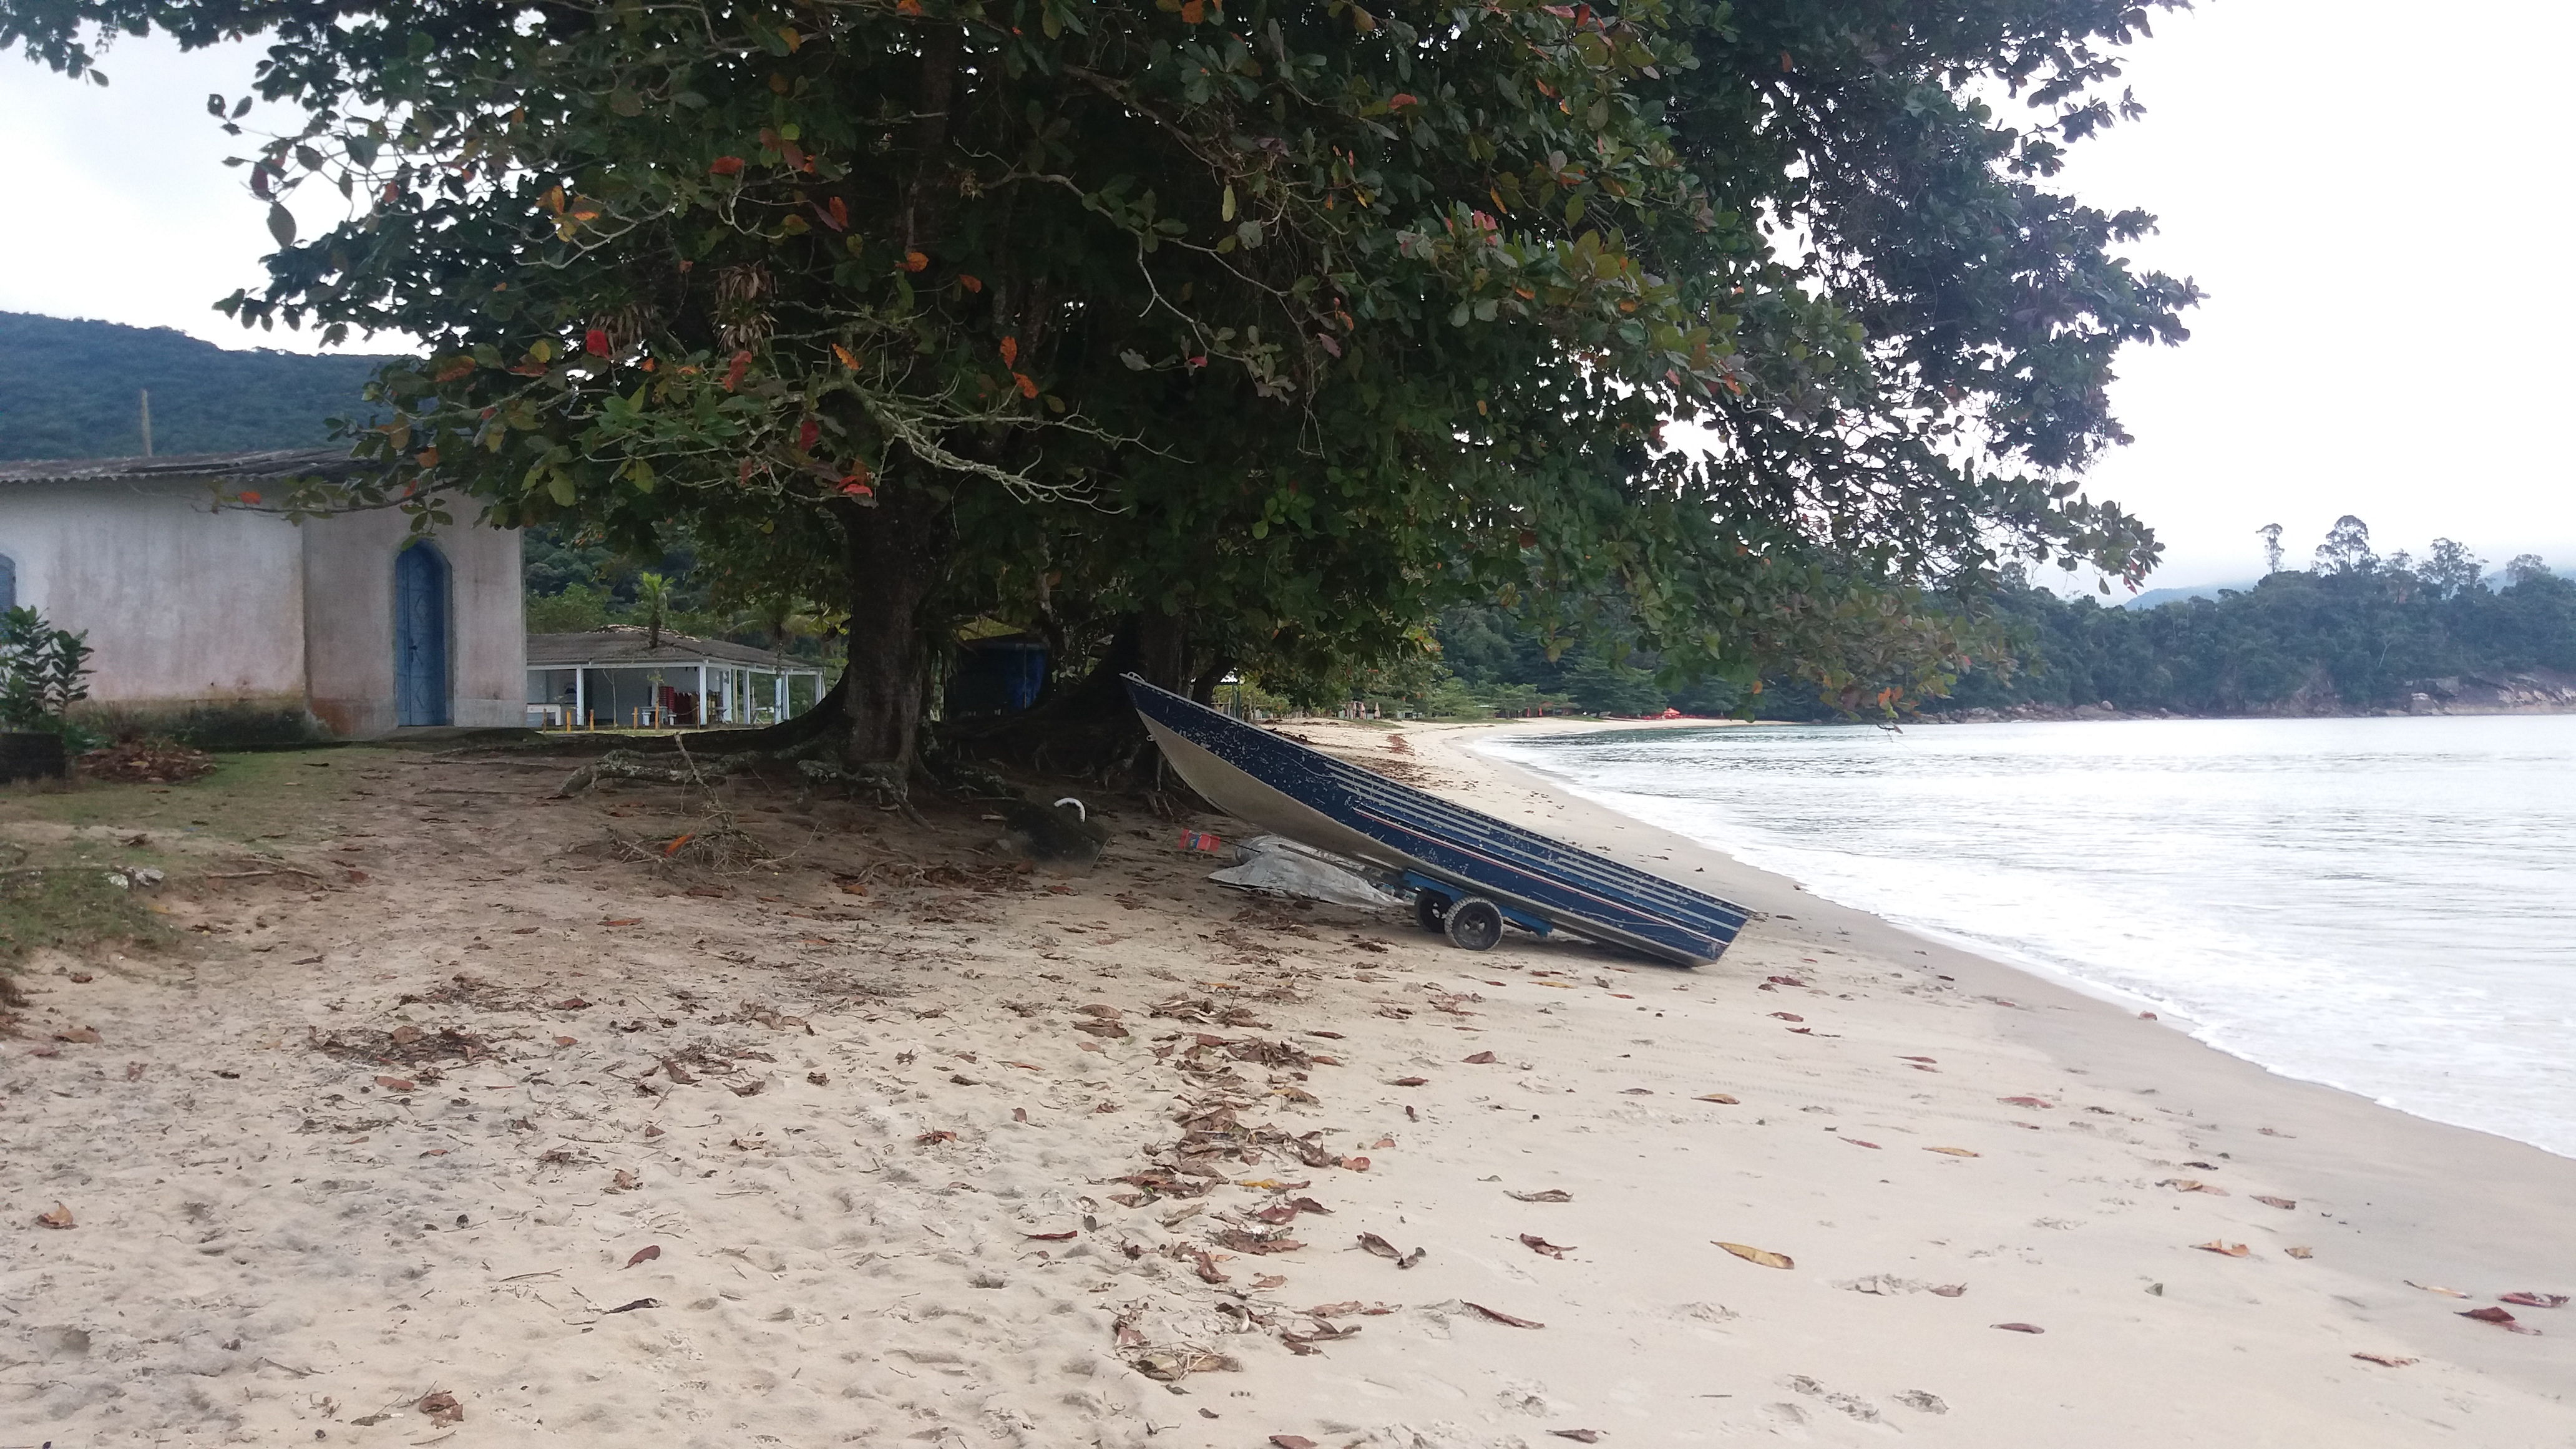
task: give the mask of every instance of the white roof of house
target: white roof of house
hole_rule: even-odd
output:
[[[247,481],[337,475],[355,471],[367,465],[340,447],[233,453],[66,460],[41,460],[0,463],[0,484],[90,481],[142,481],[160,479],[216,479]]]
[[[659,647],[650,647],[646,629],[638,626],[614,625],[600,630],[559,634],[529,634],[526,643],[526,666],[531,669],[584,667],[601,668],[641,668],[705,664],[770,671],[819,672],[825,668],[820,662],[718,640],[707,640],[663,630]]]

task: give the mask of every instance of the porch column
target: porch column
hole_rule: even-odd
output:
[[[586,667],[575,667],[574,714],[577,727],[588,728],[588,715],[586,705]]]
[[[706,665],[702,662],[697,666],[696,723],[701,727],[707,724],[707,699],[708,673]]]

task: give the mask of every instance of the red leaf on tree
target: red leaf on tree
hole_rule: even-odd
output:
[[[709,169],[712,174],[728,176],[737,175],[743,171],[745,164],[743,158],[732,156],[721,156],[712,162]]]
[[[820,436],[819,423],[810,418],[803,421],[799,429],[797,446],[800,450],[809,451],[815,446]]]
[[[1019,348],[1016,338],[1007,336],[1001,340],[999,348],[1000,355],[1006,366],[1015,366]]]
[[[1038,394],[1038,388],[1032,379],[1025,374],[1014,373],[1013,377],[1019,390],[1025,398],[1034,399]]]
[[[906,271],[915,273],[925,270],[929,264],[929,260],[925,254],[917,250],[908,250],[904,256],[903,266]]]
[[[736,352],[731,360],[724,382],[725,391],[732,392],[736,390],[747,373],[753,360],[753,354],[747,350]]]
[[[983,284],[979,278],[972,274],[960,273],[958,280],[963,287],[971,293],[978,293],[982,290]]]
[[[237,495],[238,500],[242,503],[249,505],[256,505],[260,503],[262,496],[259,492],[251,490],[244,490]]]
[[[1398,93],[1390,98],[1389,105],[1391,111],[1406,107],[1421,104],[1419,98],[1407,93]]]

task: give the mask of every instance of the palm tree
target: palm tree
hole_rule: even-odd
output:
[[[648,634],[648,649],[658,648],[663,630],[668,620],[670,592],[669,580],[661,574],[647,571],[639,574],[637,585],[637,604],[643,615]]]

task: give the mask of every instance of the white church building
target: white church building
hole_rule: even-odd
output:
[[[521,726],[527,717],[520,539],[516,532],[460,522],[414,541],[406,515],[389,509],[297,521],[217,499],[351,466],[344,453],[313,451],[0,464],[0,607],[33,606],[56,627],[85,634],[92,649],[89,711],[148,720],[211,711],[299,715],[325,733],[372,738],[406,726]]]

